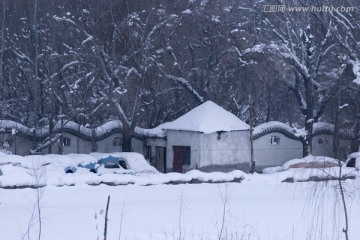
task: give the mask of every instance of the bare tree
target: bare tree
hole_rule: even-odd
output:
[[[328,58],[339,50],[338,45],[334,40],[336,34],[332,23],[328,17],[317,13],[282,13],[282,15],[265,15],[263,20],[264,26],[261,31],[266,38],[265,43],[258,45],[264,47],[264,51],[268,50],[270,54],[272,53],[278,56],[282,61],[282,68],[286,67],[289,72],[284,81],[297,101],[303,115],[306,134],[303,138],[303,152],[304,156],[311,154],[312,150],[312,142],[313,124],[318,121],[323,114],[326,106],[332,97],[332,93],[337,90],[335,88],[337,76],[335,69],[339,69],[342,63],[337,59]]]

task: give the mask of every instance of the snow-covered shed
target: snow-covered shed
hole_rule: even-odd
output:
[[[302,158],[303,154],[303,148],[300,136],[297,132],[297,130],[292,128],[284,123],[275,121],[271,121],[263,124],[261,124],[255,127],[253,133],[253,140],[254,158],[256,169],[260,170],[266,167],[273,166],[278,166],[282,165],[289,160],[297,158]]]
[[[165,127],[167,138],[167,156],[166,165],[167,171],[182,172],[192,169],[213,170],[222,170],[238,168],[244,170],[248,170],[250,166],[250,155],[249,126],[234,115],[211,101],[207,101],[172,122],[167,123]]]

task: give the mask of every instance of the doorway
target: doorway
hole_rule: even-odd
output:
[[[185,165],[189,165],[192,163],[190,162],[191,156],[191,147],[189,146],[173,146],[174,157],[173,160],[173,171],[176,172],[183,173],[183,166]]]

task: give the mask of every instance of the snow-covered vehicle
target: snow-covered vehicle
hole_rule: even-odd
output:
[[[73,163],[65,167],[64,170],[65,173],[74,173],[81,168],[100,175],[105,173],[126,174],[149,173],[157,173],[157,170],[148,163],[141,154],[135,153],[91,153],[86,160],[81,161],[74,165]],[[70,154],[69,157],[76,157],[76,154]]]
[[[77,170],[77,168],[83,168],[87,169],[91,172],[97,174],[109,173],[122,174],[135,174],[135,170],[128,169],[128,165],[125,159],[121,157],[115,157],[111,155],[109,155],[105,157],[100,159],[96,162],[83,162],[78,164],[77,167],[72,166],[68,166],[64,169],[65,173],[75,173]]]

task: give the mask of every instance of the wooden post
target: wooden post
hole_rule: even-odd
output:
[[[253,148],[253,127],[252,104],[252,98],[250,93],[249,98],[249,116],[250,134],[250,146],[251,164],[251,173],[254,173],[255,171],[254,151]]]
[[[108,215],[108,211],[110,199],[110,195],[109,194],[108,198],[106,210],[105,216],[105,220],[104,235],[104,240],[108,239],[107,238],[107,229]]]

